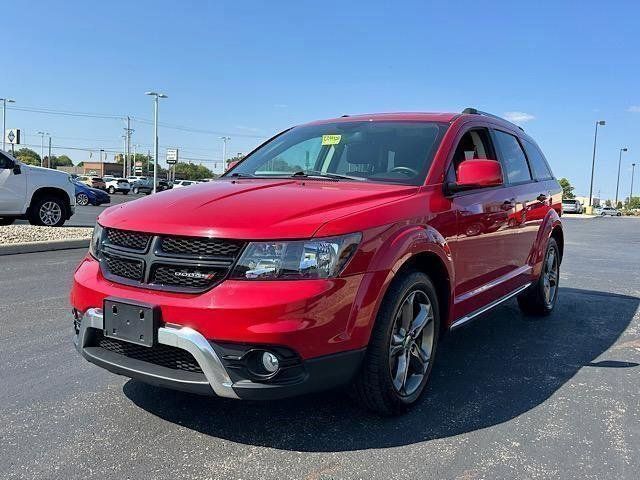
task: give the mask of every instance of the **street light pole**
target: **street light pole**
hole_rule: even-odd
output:
[[[590,188],[589,199],[589,206],[592,207],[592,198],[593,186],[594,172],[596,153],[597,138],[598,128],[599,125],[603,126],[607,123],[603,120],[599,120],[601,121],[596,121],[595,128],[594,140],[593,151],[592,163],[591,176]]]
[[[222,160],[222,166],[223,172],[226,171],[225,165],[226,157],[227,145],[227,141],[231,139],[231,137],[227,136],[223,136],[219,138],[223,140]]]
[[[51,168],[51,146],[52,140],[50,134],[48,140],[49,140],[48,151],[48,163],[47,168]]]
[[[616,189],[615,199],[615,203],[614,207],[616,207],[617,209],[618,199],[619,185],[620,177],[621,161],[622,153],[628,151],[628,148],[625,147],[620,149],[619,156],[619,160],[618,171]]]
[[[158,114],[159,98],[169,98],[165,94],[149,91],[144,94],[154,97],[154,164],[153,187],[153,192],[155,195],[157,188],[157,181],[158,159]]]
[[[99,161],[100,163],[100,176],[102,176],[104,175],[104,171],[103,156],[104,149],[100,149],[99,153],[100,157]]]
[[[632,170],[631,183],[631,187],[629,199],[629,206],[630,206],[632,201],[633,195],[633,187],[634,177],[635,163],[632,163]]]
[[[5,138],[6,136],[6,104],[9,103],[15,103],[15,101],[11,99],[5,98],[0,98],[0,99],[3,103],[3,119],[2,140],[2,151],[6,150],[5,144],[6,140]]]
[[[41,131],[36,132],[41,136],[41,151],[40,166],[43,167],[44,149],[44,137],[45,135],[49,135],[48,133]]]

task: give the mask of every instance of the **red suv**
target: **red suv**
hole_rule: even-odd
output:
[[[89,253],[76,270],[71,294],[77,350],[89,361],[115,373],[160,386],[230,398],[275,399],[348,384],[364,406],[386,415],[401,412],[421,397],[434,363],[440,337],[515,295],[523,312],[545,315],[553,310],[558,294],[559,268],[562,257],[561,190],[538,146],[521,128],[500,118],[468,108],[462,113],[409,113],[348,116],[294,127],[265,142],[216,181],[167,192],[109,208],[99,216]]]

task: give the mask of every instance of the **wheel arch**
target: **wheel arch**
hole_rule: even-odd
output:
[[[71,200],[68,194],[64,189],[55,187],[41,187],[34,191],[29,205],[28,212],[31,212],[34,205],[37,201],[46,196],[51,196],[56,197],[62,200],[65,211],[65,217],[66,219],[70,218],[71,214]]]

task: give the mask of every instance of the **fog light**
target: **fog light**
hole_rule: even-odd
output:
[[[262,353],[262,365],[265,370],[269,374],[273,374],[279,370],[279,360],[275,355],[270,352],[266,351]]]

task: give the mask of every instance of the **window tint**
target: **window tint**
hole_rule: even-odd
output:
[[[540,149],[534,144],[525,140],[523,143],[535,178],[539,180],[545,180],[553,178],[553,175]]]
[[[495,131],[495,136],[502,163],[509,183],[517,183],[531,180],[531,176],[526,157],[516,137],[507,133],[499,131]]]

